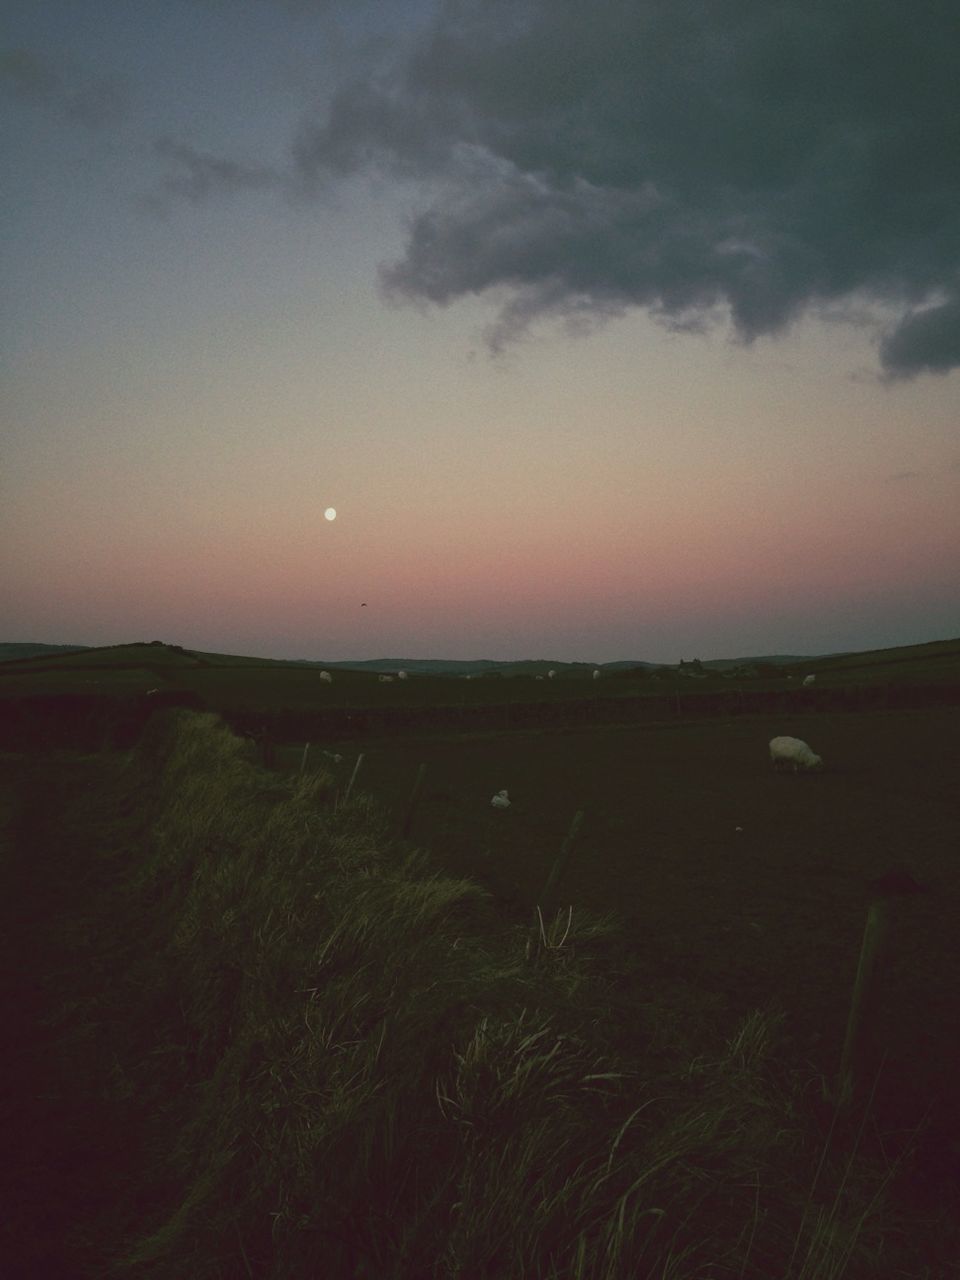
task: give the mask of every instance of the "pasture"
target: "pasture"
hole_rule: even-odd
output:
[[[208,708],[222,712],[420,711],[438,708],[500,707],[505,713],[503,727],[511,727],[509,709],[524,706],[579,705],[583,720],[589,720],[591,708],[608,702],[661,704],[692,712],[690,701],[706,694],[722,695],[733,709],[743,695],[787,694],[811,707],[836,701],[829,695],[857,689],[889,690],[895,702],[898,692],[924,687],[956,700],[960,684],[960,639],[897,648],[815,658],[780,667],[764,661],[723,668],[602,668],[600,680],[591,679],[592,668],[583,664],[540,663],[510,664],[469,677],[413,670],[408,680],[382,684],[373,669],[332,666],[333,683],[320,681],[322,665],[208,653],[157,643],[137,643],[0,661],[0,699],[57,694],[116,696],[144,695],[149,690],[197,695]],[[555,681],[539,677],[532,670],[552,666],[558,671]],[[801,692],[802,678],[814,674],[816,686]]]
[[[900,866],[929,888],[899,909],[877,1016],[889,1055],[883,1078],[890,1098],[909,1095],[911,1113],[931,1090],[960,1112],[948,1089],[960,1061],[960,1035],[954,997],[960,973],[955,933],[960,875],[960,812],[956,782],[960,760],[960,640],[736,670],[606,671],[598,682],[560,663],[556,681],[508,672],[467,679],[414,671],[406,681],[382,684],[374,670],[333,668],[333,683],[320,682],[318,667],[197,652],[153,642],[0,663],[0,699],[8,750],[130,745],[157,704],[183,697],[220,712],[238,731],[266,729],[277,768],[297,770],[307,737],[314,742],[307,769],[331,766],[320,750],[341,751],[340,787],[359,751],[366,754],[358,785],[402,819],[421,762],[427,773],[410,834],[447,870],[480,880],[503,905],[530,915],[576,811],[586,815],[555,906],[617,915],[624,947],[651,985],[674,976],[711,994],[719,1024],[765,1002],[782,1007],[801,1048],[826,1076],[835,1070],[866,911],[868,880]],[[769,765],[766,743],[778,733],[804,738],[827,762],[821,777],[775,776]],[[495,811],[489,799],[505,787],[512,807]],[[801,688],[806,673],[817,675],[813,687]]]
[[[319,747],[344,753],[335,771],[346,781],[359,748],[365,757],[357,783],[402,819],[420,762],[428,768],[409,838],[428,847],[445,870],[477,879],[506,904],[532,912],[576,810],[586,816],[554,904],[597,913],[613,912],[622,924],[622,941],[651,985],[677,978],[693,984],[712,1000],[719,1026],[757,1006],[781,1006],[801,1054],[827,1076],[836,1070],[867,906],[867,881],[899,866],[930,890],[904,901],[896,916],[877,1014],[880,1041],[889,1052],[879,1090],[887,1106],[907,1119],[936,1096],[951,1110],[954,1132],[960,1134],[960,1106],[954,1088],[960,1057],[958,910],[960,903],[960,810],[956,782],[960,760],[960,716],[955,709],[734,718],[630,727],[315,744],[307,768],[330,767]],[[800,736],[825,758],[826,773],[812,776],[773,773],[766,742],[779,732]],[[280,749],[278,767],[295,771],[303,758],[301,744]],[[490,798],[507,787],[513,804],[503,812],[490,807]]]
[[[955,1273],[960,1172],[960,1027],[956,1016],[960,718],[956,706],[816,712],[799,696],[772,714],[659,715],[655,699],[637,722],[465,733],[442,729],[442,715],[426,730],[371,716],[357,720],[315,715],[303,779],[304,741],[272,742],[273,763],[287,778],[263,772],[264,745],[241,744],[210,715],[152,720],[135,751],[94,754],[30,749],[9,758],[6,883],[13,917],[4,937],[15,1009],[13,1069],[29,1105],[11,1126],[42,1152],[8,1197],[16,1206],[13,1245],[72,1261],[80,1248],[96,1262],[127,1239],[135,1265],[155,1257],[152,1273],[314,1275],[319,1248],[329,1275],[424,1274],[449,1249],[471,1260],[449,1274],[635,1275],[638,1243],[672,1258],[675,1245],[730,1264],[674,1274],[933,1279]],[[872,878],[900,866],[927,887],[896,911],[871,1029],[882,1072],[863,1127],[850,1116],[834,1131],[827,1092],[835,1080]],[[557,1105],[552,1078],[523,1092],[506,1070],[501,1053],[540,1015],[561,1018],[572,1042],[615,1068],[603,1103]],[[585,814],[571,860],[546,913],[573,908],[563,949],[541,947],[529,925],[576,812]],[[774,774],[766,743],[781,732],[804,738],[826,761],[822,775]],[[421,1151],[427,1134],[443,1195],[406,1178],[404,1153]],[[330,1227],[368,1211],[373,1187],[375,1212],[350,1252],[334,1256]],[[456,1125],[436,1102],[437,1080],[459,1080],[469,1125]],[[380,686],[356,674],[355,697],[423,697],[425,687]],[[498,1240],[529,1261],[512,1269],[480,1264]],[[407,841],[397,839],[421,764],[426,772]],[[250,681],[250,708],[279,728],[281,717]],[[172,680],[203,671],[195,655],[170,656]],[[363,752],[354,803],[340,803],[358,752]],[[581,1262],[558,1272],[544,1261],[557,1248]],[[518,1110],[505,1128],[497,1110],[515,1088]],[[653,1126],[632,1124],[654,1104],[670,1113]],[[472,1143],[473,1124],[493,1124],[497,1141]],[[597,1245],[576,1226],[583,1219],[610,1232]],[[59,1205],[45,1236],[34,1228],[47,1203]],[[605,1191],[614,1150],[624,1187]],[[30,1029],[39,1000],[50,1036]],[[132,1194],[115,1208],[118,1170]],[[489,804],[503,787],[513,800],[505,811]],[[613,916],[613,932],[597,933],[596,915]],[[400,1236],[384,1237],[381,1222],[402,1223]],[[657,1213],[677,1234],[660,1242]],[[148,717],[164,700],[140,695]],[[238,1155],[235,1135],[255,1135]]]

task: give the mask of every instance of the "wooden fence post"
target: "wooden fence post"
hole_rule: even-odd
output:
[[[364,759],[364,753],[359,753],[356,762],[347,786],[343,799],[341,803],[341,807],[345,806],[349,800],[355,781],[360,770],[361,765]]]
[[[549,901],[550,897],[557,887],[568,862],[585,816],[585,810],[578,810],[574,816],[567,834],[563,842],[559,853],[552,867],[539,899],[545,906]]]
[[[924,891],[924,887],[904,871],[893,871],[868,883],[870,897],[846,1029],[836,1090],[836,1107],[838,1111],[848,1107],[861,1081],[875,1038],[875,1009],[878,977],[887,954],[887,943],[894,904],[908,896]]]

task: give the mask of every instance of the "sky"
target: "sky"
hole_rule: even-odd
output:
[[[94,645],[156,639],[216,652],[335,661],[382,657],[677,661],[774,653],[817,654],[960,636],[960,14],[952,0],[329,0],[37,0],[7,10],[0,58],[0,640]]]

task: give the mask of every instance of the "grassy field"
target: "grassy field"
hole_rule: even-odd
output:
[[[505,1277],[691,1280],[935,1280],[960,1273],[960,1020],[956,1017],[960,716],[953,696],[960,643],[823,659],[814,694],[797,687],[805,669],[735,678],[778,699],[775,715],[697,701],[698,692],[739,687],[730,676],[463,679],[423,676],[385,686],[368,672],[337,672],[328,687],[310,670],[141,645],[0,664],[0,695],[28,726],[33,696],[54,730],[58,715],[100,715],[94,743],[114,741],[113,705],[144,738],[134,751],[79,755],[40,744],[8,757],[0,797],[0,853],[9,918],[2,939],[11,1085],[5,1110],[9,1256],[25,1258],[11,1276],[268,1277]],[[926,890],[895,906],[886,957],[862,1044],[856,1110],[830,1129],[834,1086],[872,877],[904,868]],[[264,751],[205,716],[166,712],[146,723],[158,702],[183,695],[243,719],[318,712],[304,771],[304,734]],[[765,744],[782,732],[805,738],[827,763],[819,776],[774,775]],[[524,713],[576,715],[604,705],[631,722],[507,731]],[[543,888],[575,814],[584,815],[562,881],[548,901]],[[448,712],[494,709],[489,732],[453,732]],[[879,709],[909,688],[926,689],[922,707],[857,711],[860,688]],[[418,716],[378,737],[375,713]],[[421,764],[425,780],[406,836],[399,838]],[[351,805],[341,804],[358,752],[364,757]],[[499,812],[489,798],[505,787],[513,803]]]
[[[217,710],[237,732],[277,743],[336,737],[361,743],[384,733],[403,739],[426,731],[435,735],[701,720],[777,713],[788,720],[809,711],[824,715],[861,710],[960,706],[960,640],[818,661],[820,670],[763,663],[721,672],[696,667],[605,671],[600,680],[585,677],[582,667],[559,668],[556,680],[527,675],[488,675],[469,679],[412,672],[408,679],[384,683],[374,671],[336,669],[329,684],[314,667],[192,652],[154,642],[0,662],[0,749],[45,751],[60,748],[85,750],[130,748],[157,707],[177,705]],[[806,675],[816,676],[813,685],[804,686]]]
[[[198,694],[209,708],[220,711],[252,711],[456,707],[650,698],[690,699],[704,693],[781,691],[799,694],[803,675],[815,674],[817,691],[862,686],[960,685],[960,639],[901,648],[807,660],[795,667],[770,667],[743,674],[705,670],[699,678],[675,668],[606,673],[595,682],[578,668],[559,669],[556,680],[538,679],[533,675],[463,678],[413,673],[407,680],[382,683],[374,672],[335,668],[330,685],[320,680],[318,668],[260,659],[188,651],[165,645],[139,644],[0,662],[0,699],[41,694],[86,693],[145,695],[149,689]]]
[[[13,1053],[3,1063],[19,1103],[4,1113],[7,1274],[207,1280],[387,1277],[714,1280],[930,1280],[956,1272],[957,1187],[941,1168],[943,1121],[906,1133],[867,1087],[834,1126],[811,1042],[795,1016],[800,950],[780,937],[797,905],[773,888],[828,830],[844,774],[769,779],[747,735],[718,759],[697,728],[609,736],[607,764],[650,781],[618,809],[572,747],[600,739],[574,734],[444,744],[431,767],[414,834],[426,851],[391,834],[423,743],[402,756],[370,746],[366,782],[388,807],[357,793],[346,806],[335,771],[276,777],[251,763],[249,749],[209,716],[167,712],[130,755],[7,757],[0,840],[8,920],[2,951]],[[875,868],[868,857],[849,870],[821,869],[827,887],[798,908],[811,927],[830,901],[855,936],[837,941],[823,928],[808,951],[828,946],[827,961],[806,968],[811,1003],[833,1008],[817,976],[832,966],[838,1003],[847,989],[859,912],[842,886]],[[589,818],[560,896],[575,903],[571,929],[530,929],[529,903],[576,804]],[[636,867],[639,848],[649,870],[620,895],[627,931],[602,923],[596,866]],[[760,799],[746,817],[747,787],[727,795],[745,759]],[[499,785],[512,787],[517,805],[498,815],[483,807]],[[504,896],[446,868],[471,861]],[[872,795],[869,763],[847,773]],[[933,815],[943,774],[925,779]],[[767,860],[774,836],[784,853],[777,868]],[[710,828],[713,846],[697,850],[694,835]],[[823,1043],[833,1039],[832,1014],[819,1024]],[[901,931],[898,954],[920,942]]]
[[[955,1016],[960,964],[954,933],[960,892],[960,809],[955,792],[960,751],[960,716],[949,708],[928,711],[752,718],[649,727],[365,742],[361,781],[401,822],[420,763],[428,768],[412,831],[453,874],[475,876],[499,897],[533,909],[576,810],[586,814],[557,902],[619,917],[626,943],[652,976],[675,974],[713,994],[726,1017],[772,1001],[788,1011],[788,1027],[827,1072],[835,1068],[866,913],[868,880],[901,866],[931,890],[903,904],[882,996],[883,1037],[890,1050],[884,1093],[920,1109],[933,1093],[954,1110],[952,1081],[960,1058],[960,1022]],[[780,775],[771,770],[765,744],[783,731],[805,738],[824,757],[828,769],[820,776]],[[324,744],[345,757],[336,769],[346,777],[356,757],[356,744]],[[280,751],[280,767],[299,769],[303,748],[291,746]],[[493,810],[489,798],[504,787],[513,799],[508,811]]]

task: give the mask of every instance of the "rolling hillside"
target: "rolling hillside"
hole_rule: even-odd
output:
[[[311,701],[320,669],[336,672],[335,685],[322,688],[324,702],[340,702],[343,694],[377,686],[381,696],[420,702],[489,698],[479,688],[510,687],[510,699],[523,688],[536,689],[538,696],[581,696],[585,689],[601,694],[635,684],[637,688],[694,684],[704,691],[737,683],[762,681],[779,688],[813,675],[818,687],[860,684],[935,684],[960,682],[960,642],[959,638],[901,647],[819,656],[773,655],[736,659],[717,659],[673,665],[625,660],[597,665],[543,660],[505,661],[390,658],[331,662],[274,659],[196,651],[158,641],[79,649],[66,646],[0,645],[0,695],[69,692],[145,692],[149,689],[189,689],[209,698],[214,707],[236,695],[243,701],[268,684],[277,697]],[[411,678],[384,688],[377,677],[404,670]],[[593,670],[600,670],[601,680],[592,681]],[[543,678],[553,669],[556,680]]]

